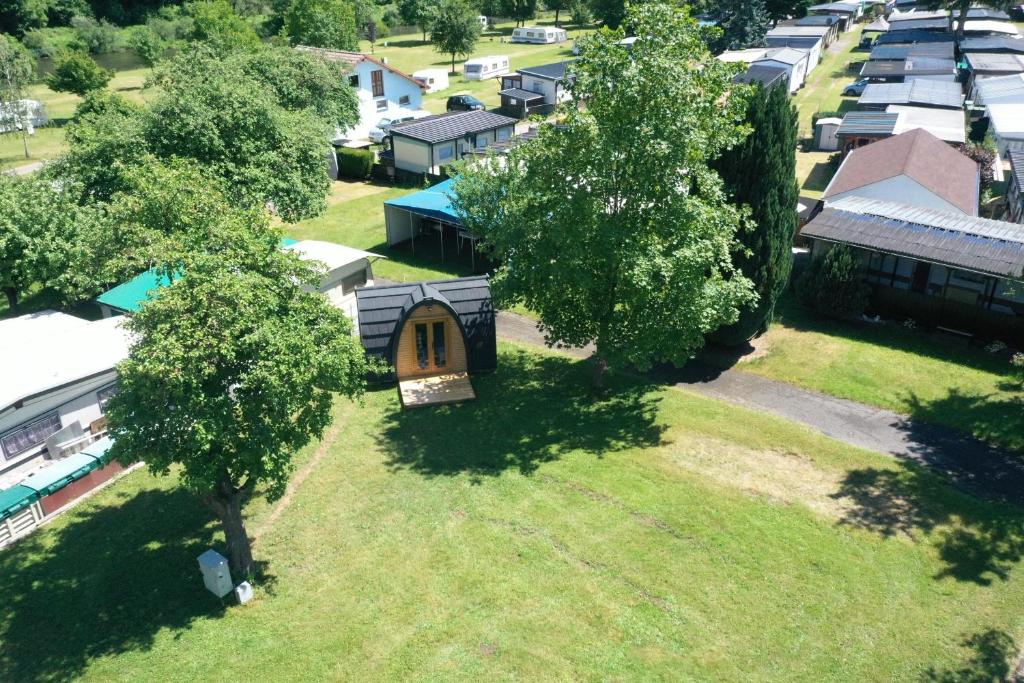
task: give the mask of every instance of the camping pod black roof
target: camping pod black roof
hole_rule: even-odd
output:
[[[457,279],[377,286],[356,289],[356,298],[360,339],[367,353],[382,358],[394,367],[400,335],[404,324],[417,309],[424,306],[438,306],[452,314],[465,341],[467,370],[471,373],[496,369],[497,363],[495,316],[487,276],[482,275]]]

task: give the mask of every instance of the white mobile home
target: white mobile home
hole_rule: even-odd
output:
[[[560,43],[567,40],[567,35],[565,29],[550,27],[521,27],[513,30],[510,40],[510,42],[515,43],[549,44]]]
[[[425,69],[416,71],[412,75],[413,79],[420,83],[427,93],[432,93],[442,91],[449,87],[449,76],[446,69]]]
[[[466,61],[463,68],[464,76],[467,80],[483,80],[503,75],[509,72],[509,57],[502,55],[494,55],[470,59]]]
[[[372,261],[385,257],[336,243],[313,240],[302,240],[284,248],[299,254],[303,260],[316,261],[324,264],[326,271],[317,290],[328,298],[331,304],[345,312],[353,321],[357,319],[355,305],[355,288],[374,285],[372,267]]]
[[[22,476],[43,464],[45,455],[57,459],[73,444],[85,444],[105,433],[104,404],[116,391],[117,372],[114,366],[128,356],[129,337],[119,318],[90,321],[54,311],[44,311],[0,321],[0,473],[0,477]]]
[[[809,62],[809,52],[794,48],[778,48],[770,51],[763,57],[752,62],[759,65],[775,67],[785,69],[788,74],[788,90],[792,93],[803,87],[808,72]]]

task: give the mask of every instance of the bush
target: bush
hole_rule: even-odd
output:
[[[76,16],[71,19],[71,24],[74,28],[82,44],[91,54],[102,54],[112,52],[120,48],[122,39],[120,29],[105,20],[97,21],[91,17],[83,16]]]
[[[82,96],[92,91],[104,88],[112,77],[113,73],[100,67],[91,57],[83,52],[75,51],[66,51],[59,54],[55,60],[54,70],[46,79],[46,85],[56,92],[69,92]]]
[[[857,316],[864,312],[871,289],[863,281],[862,267],[855,253],[849,246],[840,244],[834,246],[824,257],[812,260],[801,275],[796,285],[796,291],[801,303],[821,314],[841,318]]]
[[[374,161],[374,155],[370,150],[342,148],[337,150],[337,155],[339,174],[339,178],[361,180],[368,179],[371,174]]]

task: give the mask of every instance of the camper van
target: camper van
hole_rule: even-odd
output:
[[[464,77],[468,80],[483,80],[503,75],[509,73],[509,58],[506,56],[497,55],[476,58],[468,60],[464,63]]]
[[[423,69],[413,73],[412,78],[424,87],[427,93],[432,93],[444,90],[449,87],[449,76],[446,69]]]
[[[563,42],[567,40],[567,35],[564,29],[549,27],[523,27],[514,29],[509,42],[516,43],[551,44]]]
[[[488,29],[489,23],[487,16],[481,15],[477,15],[477,21],[480,26],[482,31],[486,31]]]

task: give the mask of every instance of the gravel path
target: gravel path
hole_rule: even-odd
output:
[[[942,426],[917,422],[903,415],[796,387],[791,385],[735,370],[718,370],[691,362],[685,369],[654,373],[657,380],[711,397],[780,416],[803,424],[836,440],[898,458],[924,464],[943,473],[955,482],[976,491],[1005,498],[1017,504],[1024,504],[1024,456],[994,448],[975,438]],[[499,339],[531,345],[544,345],[543,337],[532,320],[516,314],[502,311],[498,313],[497,323]],[[577,358],[589,357],[589,349],[564,349],[560,350]]]

